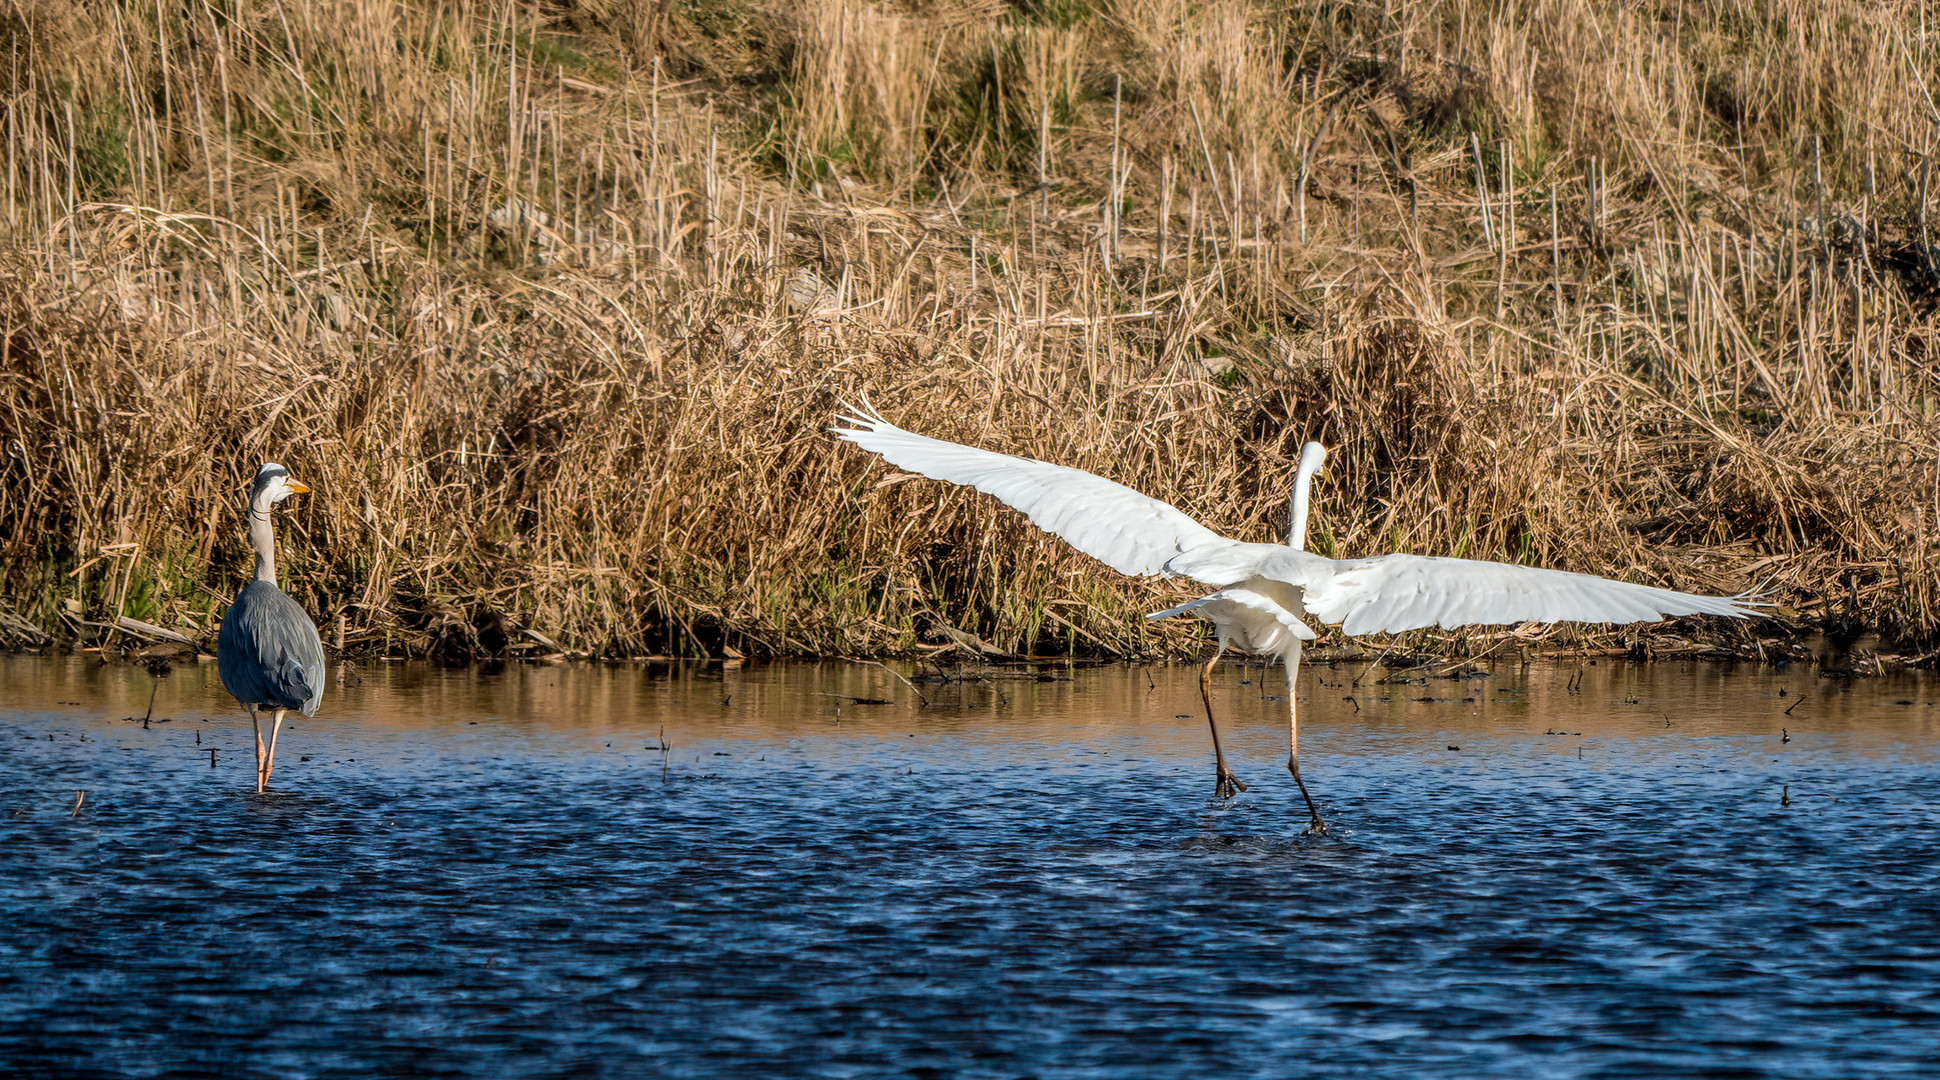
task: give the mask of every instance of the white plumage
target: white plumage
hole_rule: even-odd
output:
[[[1235,586],[1147,616],[1154,620],[1189,614],[1213,622],[1221,632],[1223,649],[1227,641],[1247,651],[1279,656],[1299,641],[1314,641],[1318,635],[1288,611],[1285,605],[1254,589]]]
[[[856,410],[860,415],[838,417],[854,427],[833,429],[837,435],[884,457],[888,462],[930,478],[973,487],[1024,513],[1034,523],[1123,574],[1148,575],[1167,572],[1167,562],[1189,550],[1216,548],[1227,541],[1171,506],[1121,485],[1078,469],[983,450],[918,435],[899,428],[870,411]]]
[[[1188,614],[1214,622],[1222,652],[1228,644],[1281,658],[1288,669],[1289,769],[1299,781],[1293,687],[1302,642],[1316,638],[1304,619],[1339,625],[1346,635],[1470,625],[1571,621],[1624,623],[1695,614],[1741,617],[1757,614],[1742,597],[1711,597],[1563,571],[1476,560],[1398,554],[1340,561],[1304,551],[1309,481],[1324,465],[1324,449],[1312,442],[1304,450],[1292,501],[1288,544],[1251,543],[1224,538],[1166,503],[1085,471],[926,437],[899,428],[870,409],[850,408],[833,432],[903,469],[985,491],[1080,550],[1123,573],[1183,575],[1220,591],[1148,616],[1155,619]],[[1213,726],[1221,796],[1243,789],[1225,767]],[[1209,662],[1201,680],[1210,722]],[[1309,795],[1313,832],[1326,828]]]

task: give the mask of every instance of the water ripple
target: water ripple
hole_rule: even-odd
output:
[[[1083,675],[1063,699],[937,718],[805,719],[799,703],[825,683],[779,668],[737,692],[795,702],[780,716],[684,720],[668,701],[694,687],[571,685],[623,698],[618,719],[596,729],[503,719],[540,699],[523,683],[409,722],[385,718],[419,691],[340,702],[339,721],[298,724],[269,797],[245,794],[246,753],[212,770],[192,739],[239,747],[237,720],[220,715],[143,732],[112,709],[0,709],[0,905],[0,1063],[8,1076],[393,1076],[1106,1077],[1211,1074],[1227,1077],[1915,1077],[1940,1067],[1940,821],[1931,730],[1826,726],[1804,753],[1770,739],[1764,721],[1719,716],[1695,733],[1649,731],[1614,706],[1578,705],[1567,746],[1489,714],[1450,730],[1446,706],[1408,705],[1427,720],[1312,720],[1307,771],[1337,825],[1332,837],[1301,837],[1298,797],[1273,759],[1270,702],[1234,725],[1254,790],[1227,808],[1209,804],[1202,724],[1175,716],[1197,687],[1111,669]]]

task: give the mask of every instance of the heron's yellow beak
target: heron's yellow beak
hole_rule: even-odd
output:
[[[286,485],[291,492],[298,493],[307,493],[311,491],[310,487],[298,481],[292,480],[286,480]]]

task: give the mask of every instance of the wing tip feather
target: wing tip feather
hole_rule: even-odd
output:
[[[870,400],[866,391],[859,394],[860,405],[847,399],[838,399],[834,423],[853,425],[849,427],[832,426],[829,430],[838,437],[854,442],[858,435],[900,433],[904,431],[885,418]]]

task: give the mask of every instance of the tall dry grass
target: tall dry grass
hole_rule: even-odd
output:
[[[516,650],[875,653],[973,634],[996,649],[1147,653],[1184,647],[1189,629],[1143,623],[1179,586],[1121,579],[976,496],[898,477],[824,433],[839,401],[864,393],[906,427],[1112,475],[1239,537],[1277,536],[1299,443],[1330,443],[1316,546],[1345,555],[1405,550],[1542,563],[1701,590],[1771,589],[1806,629],[1883,632],[1889,650],[1930,657],[1936,638],[1934,521],[1940,518],[1940,380],[1930,354],[1940,277],[1930,225],[1936,62],[1924,4],[1729,0],[1708,4],[1433,0],[1298,10],[1241,0],[739,4],[21,3],[0,12],[4,265],[0,265],[0,611],[10,629],[94,636],[120,616],[208,634],[246,570],[239,492],[259,460],[279,459],[317,490],[279,519],[286,582],[335,644],[457,657]]]

